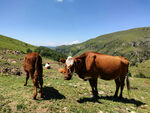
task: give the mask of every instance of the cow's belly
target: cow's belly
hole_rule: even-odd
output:
[[[112,80],[117,78],[119,76],[117,75],[103,75],[105,74],[101,75],[100,73],[99,78],[100,78],[104,80]]]
[[[120,69],[115,69],[117,70],[113,70],[103,71],[99,72],[99,77],[104,80],[111,80],[115,79],[119,77],[121,73]]]

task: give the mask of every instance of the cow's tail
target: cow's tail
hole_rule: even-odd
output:
[[[127,72],[126,81],[128,93],[128,96],[131,96],[129,95],[130,91],[130,82],[128,77],[129,75]]]
[[[35,74],[38,74],[38,64],[39,56],[36,57],[35,66]]]

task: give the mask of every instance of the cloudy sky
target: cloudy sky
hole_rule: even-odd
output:
[[[0,0],[0,34],[20,40],[31,44],[36,45],[56,46],[64,44],[72,44],[82,42],[94,37],[101,35],[113,32],[139,27],[150,27],[150,0]]]

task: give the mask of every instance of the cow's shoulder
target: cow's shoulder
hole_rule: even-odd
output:
[[[127,58],[126,57],[116,56],[115,57],[121,60],[121,62],[127,65],[129,65],[129,62]]]

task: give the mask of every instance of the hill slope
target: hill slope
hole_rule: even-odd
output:
[[[137,65],[135,66],[130,67],[130,71],[134,77],[141,77],[146,78],[150,78],[150,60],[147,60],[141,63],[137,63]]]
[[[141,62],[146,60],[150,58],[150,27],[146,27],[142,28],[137,28],[124,31],[117,32],[104,35],[94,38],[82,43],[68,46],[60,46],[56,48],[57,51],[62,52],[68,55],[71,55],[76,56],[83,53],[87,51],[94,51],[112,55],[118,55],[126,57],[131,61],[133,65],[137,62]]]
[[[26,52],[28,48],[29,49],[34,50],[36,47],[32,45],[28,44],[18,40],[11,38],[1,35],[0,36],[0,50],[6,49],[10,50],[14,50]]]

